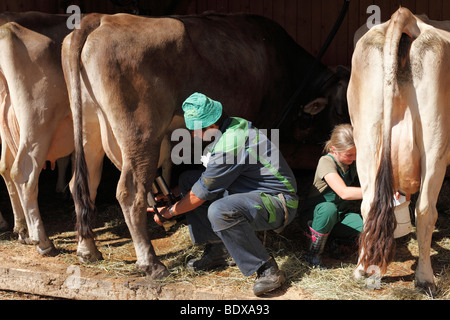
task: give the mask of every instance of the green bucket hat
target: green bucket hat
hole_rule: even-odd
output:
[[[190,130],[192,130],[205,128],[213,124],[218,121],[222,114],[222,105],[220,102],[213,100],[209,98],[203,94],[199,93],[194,93],[186,99],[182,105],[186,126]]]

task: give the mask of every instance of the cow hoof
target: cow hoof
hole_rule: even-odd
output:
[[[13,230],[14,233],[19,235],[20,236],[28,237],[28,229],[26,223],[24,219],[19,219],[17,222],[16,220]]]
[[[426,294],[432,297],[433,297],[438,293],[438,289],[434,282],[426,281],[418,281],[416,278],[415,283],[415,287],[420,290],[424,292]]]
[[[52,244],[48,247],[43,249],[38,246],[36,246],[38,252],[41,256],[52,257],[56,256],[58,254],[58,250]]]
[[[163,269],[157,270],[153,270],[151,273],[147,272],[146,273],[147,277],[152,280],[163,280],[169,276],[170,274],[170,272],[164,267]]]
[[[154,280],[162,280],[166,278],[170,275],[170,273],[165,266],[165,265],[159,262],[153,265],[141,265],[138,263],[136,263],[136,266],[140,269],[144,271],[149,279]]]
[[[82,239],[78,244],[77,255],[79,258],[80,263],[86,263],[98,261],[103,259],[101,252],[97,249],[94,239]]]
[[[27,236],[29,235],[24,234],[20,234],[19,233],[18,238],[19,243],[26,245],[34,245],[37,243],[33,243],[33,241]]]
[[[359,266],[353,272],[353,276],[355,280],[364,280],[366,277],[366,273],[363,268]]]
[[[85,263],[94,262],[98,261],[103,260],[103,256],[102,256],[101,252],[96,249],[95,250],[95,251],[86,252],[82,252],[78,251],[77,253],[80,263],[85,264]]]

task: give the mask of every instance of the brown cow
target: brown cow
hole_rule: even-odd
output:
[[[74,121],[76,158],[75,179],[71,187],[76,207],[79,238],[78,255],[90,260],[100,257],[93,240],[93,232],[89,224],[95,208],[92,197],[89,199],[89,190],[96,185],[92,177],[97,175],[95,169],[100,163],[97,155],[104,151],[121,172],[116,194],[135,245],[138,266],[155,278],[165,275],[167,271],[157,258],[150,241],[147,226],[147,197],[154,179],[159,158],[161,141],[174,128],[184,125],[180,104],[192,93],[198,91],[222,102],[227,114],[251,119],[260,127],[269,127],[294,92],[314,61],[313,57],[295,43],[279,25],[265,18],[251,15],[215,15],[157,18],[145,18],[123,14],[109,15],[90,14],[83,18],[80,29],[73,32],[64,40],[62,56],[64,73],[69,90]],[[323,65],[318,71],[316,92],[328,93],[334,90],[338,79]],[[345,89],[339,98],[345,102]],[[346,110],[346,104],[338,109]]]
[[[73,150],[73,128],[68,97],[61,66],[60,49],[63,39],[70,31],[66,25],[66,17],[35,12],[25,13],[4,13],[0,15],[0,129],[2,144],[2,152],[0,162],[0,172],[4,178],[8,189],[15,217],[14,229],[19,235],[21,241],[36,244],[40,254],[51,254],[54,248],[46,233],[41,219],[37,200],[39,175],[47,159],[54,165],[57,159],[70,154]]]
[[[372,28],[358,41],[352,60],[352,72],[348,90],[348,101],[357,151],[358,172],[363,192],[362,212],[364,219],[364,231],[361,236],[359,265],[354,276],[361,277],[370,266],[378,266],[383,274],[393,257],[395,220],[393,204],[393,193],[399,189],[408,196],[419,191],[415,214],[419,252],[419,259],[416,274],[416,285],[434,291],[435,286],[430,258],[431,239],[437,217],[436,203],[450,157],[449,131],[450,123],[450,101],[448,93],[450,89],[450,33],[425,23],[405,8],[400,8],[388,22]]]

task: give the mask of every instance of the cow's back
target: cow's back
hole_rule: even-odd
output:
[[[66,26],[67,15],[58,15],[32,11],[28,12],[8,12],[0,13],[0,26],[9,22],[14,22],[25,28],[29,29],[46,36],[57,42],[60,47],[64,38],[71,30]],[[61,50],[58,47],[57,50]]]
[[[25,132],[32,131],[29,127],[35,124],[33,120],[43,121],[45,115],[52,119],[53,124],[59,123],[59,121],[70,113],[69,104],[61,66],[61,45],[65,36],[70,32],[66,25],[66,15],[55,15],[38,12],[32,12],[14,13],[6,12],[0,14],[0,71],[3,76],[5,88],[11,96],[14,109],[7,107],[9,116],[3,111],[2,125],[4,126],[3,139],[8,142],[9,146],[16,151],[19,143],[18,128]],[[52,155],[50,160],[54,161],[60,156],[59,152],[51,150]],[[46,106],[45,112],[35,110],[42,107],[42,104]],[[66,148],[71,149],[67,143],[63,143]]]
[[[183,26],[179,21],[168,18],[146,18],[123,14],[105,15],[100,18],[100,25],[90,33],[83,48],[81,55],[82,64],[90,71],[89,80],[93,87],[92,92],[96,100],[109,117],[117,117],[109,120],[113,124],[122,124],[124,115],[137,116],[141,122],[147,122],[148,126],[156,119],[162,121],[161,116],[165,114],[173,114],[176,105],[181,99],[178,92],[185,82],[190,83],[192,67],[186,49]],[[113,105],[122,105],[126,110],[108,110]],[[134,123],[134,119],[128,118],[129,123]]]
[[[262,16],[240,14],[230,15],[208,14],[210,15],[177,17],[183,22],[199,67],[197,71],[203,73],[198,77],[194,77],[195,86],[204,87],[205,94],[209,94],[223,103],[230,115],[243,117],[254,121],[260,127],[270,127],[300,84],[301,79],[307,74],[311,64],[304,62],[313,60],[312,56],[297,44],[286,32],[283,28],[276,23]]]
[[[303,49],[276,23],[260,16],[244,15],[210,15],[155,18],[145,18],[122,14],[102,17],[100,27],[90,34],[84,47],[82,56],[85,64],[89,59],[95,59],[101,66],[102,72],[121,72],[120,77],[128,75],[129,85],[138,78],[152,84],[157,78],[159,82],[158,86],[149,86],[147,90],[141,90],[138,95],[132,93],[132,99],[150,99],[162,89],[170,91],[177,112],[181,114],[181,104],[191,93],[199,91],[221,102],[229,115],[243,117],[253,121],[260,127],[270,127],[290,99],[311,66],[312,56]],[[131,84],[129,92],[136,92],[136,87]],[[120,70],[112,67],[120,65]],[[119,74],[108,77],[114,79]]]

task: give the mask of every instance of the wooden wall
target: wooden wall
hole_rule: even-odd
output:
[[[138,0],[142,13],[158,16],[168,14],[186,14],[201,13],[207,11],[214,11],[223,13],[240,12],[253,13],[263,15],[280,23],[297,42],[313,55],[316,56],[332,28],[341,10],[344,0]],[[374,4],[380,7],[382,21],[388,20],[393,12],[401,5],[408,8],[415,13],[426,13],[431,19],[440,20],[450,20],[450,0],[351,0],[348,12],[339,31],[325,55],[323,61],[326,65],[333,66],[340,64],[350,66],[351,57],[353,50],[353,34],[361,25],[365,24],[371,14],[366,13],[368,7]],[[34,10],[52,13],[64,13],[68,5],[73,4],[80,5],[84,13],[93,12],[115,13],[120,12],[130,12],[130,8],[116,5],[110,0],[0,0],[0,12],[7,11],[25,11]]]
[[[297,42],[316,57],[340,13],[344,0],[210,0],[196,0],[196,12],[202,12],[206,10],[214,10],[220,12],[237,12],[241,11],[260,14],[279,22]],[[372,15],[367,13],[367,8],[371,5],[379,5],[382,21],[387,21],[400,5],[409,9],[414,13],[420,14],[425,13],[433,20],[450,20],[450,1],[446,0],[351,0],[347,14],[335,38],[324,56],[323,62],[331,67],[340,64],[350,66],[353,49],[353,36],[356,30]]]

